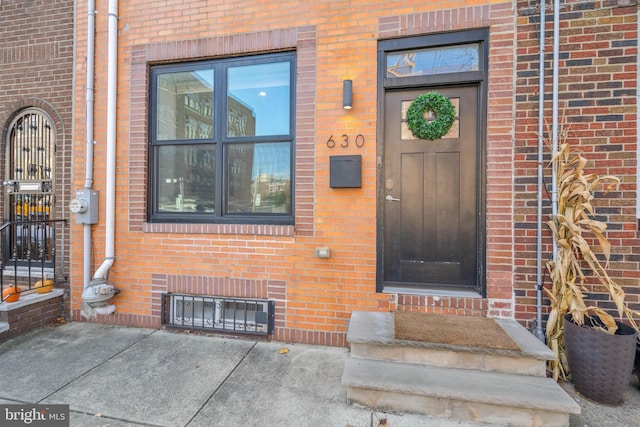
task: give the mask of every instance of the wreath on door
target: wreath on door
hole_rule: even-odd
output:
[[[407,123],[414,136],[421,139],[433,140],[438,139],[447,134],[451,128],[455,120],[455,108],[449,98],[436,92],[430,92],[418,96],[411,104],[407,111]],[[425,118],[425,113],[432,110],[435,115],[435,119],[430,121]]]

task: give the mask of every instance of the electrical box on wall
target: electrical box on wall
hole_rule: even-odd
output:
[[[91,190],[76,190],[76,198],[72,199],[69,205],[70,211],[76,215],[76,224],[98,224],[98,192]]]
[[[345,155],[343,156],[330,156],[330,188],[362,188],[362,155]]]

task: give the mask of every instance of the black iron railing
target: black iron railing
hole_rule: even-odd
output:
[[[43,220],[18,220],[5,222],[0,228],[0,236],[2,247],[0,253],[0,294],[8,287],[16,285],[23,291],[27,291],[33,289],[37,282],[50,279],[56,282],[56,227],[59,223],[66,227],[67,220]]]

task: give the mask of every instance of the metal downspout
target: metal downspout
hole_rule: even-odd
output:
[[[545,1],[540,1],[540,10],[539,57],[539,98],[538,133],[537,186],[537,224],[536,247],[537,252],[536,267],[536,314],[537,312],[535,335],[540,341],[545,342],[545,335],[542,328],[542,292],[543,288],[542,271],[542,212],[543,208],[542,203],[544,179],[543,178],[543,162],[544,142],[543,138],[544,126],[544,103],[545,89],[544,85],[545,73],[545,29],[546,21],[545,8],[546,6]]]
[[[95,0],[88,0],[87,48],[86,92],[86,158],[85,179],[84,190],[91,190],[93,185],[94,151],[94,79],[95,57]],[[84,290],[90,285],[91,270],[91,224],[83,224],[83,266]]]
[[[553,58],[552,107],[552,156],[556,154],[558,150],[558,138],[559,134],[558,111],[559,63],[559,33],[560,29],[559,22],[559,0],[554,0],[554,5],[553,16],[554,21],[553,48]],[[552,168],[552,216],[557,215],[558,209],[558,193],[556,178],[557,174],[555,168]],[[557,245],[554,241],[553,246],[553,259],[555,260],[557,252]]]
[[[106,229],[105,258],[102,264],[94,274],[94,279],[107,279],[109,271],[115,260],[115,190],[116,158],[116,130],[117,68],[117,42],[118,0],[109,0],[108,52],[107,111],[107,148],[106,171]]]
[[[82,297],[83,301],[81,314],[85,317],[90,318],[98,314],[106,315],[115,312],[116,306],[107,302],[120,291],[107,283],[108,273],[115,259],[115,193],[116,151],[117,59],[117,44],[118,4],[117,0],[109,0],[108,25],[107,110],[107,132],[106,187],[105,258],[102,264],[94,274],[92,279],[84,290]]]

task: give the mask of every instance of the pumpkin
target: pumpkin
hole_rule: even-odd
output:
[[[20,292],[21,292],[19,287],[14,285],[11,285],[3,290],[2,295],[2,301],[9,302],[15,302],[19,300],[20,296]]]
[[[35,283],[34,288],[37,293],[41,293],[41,294],[50,292],[53,288],[55,282],[51,279],[47,279],[45,280],[41,280]]]

